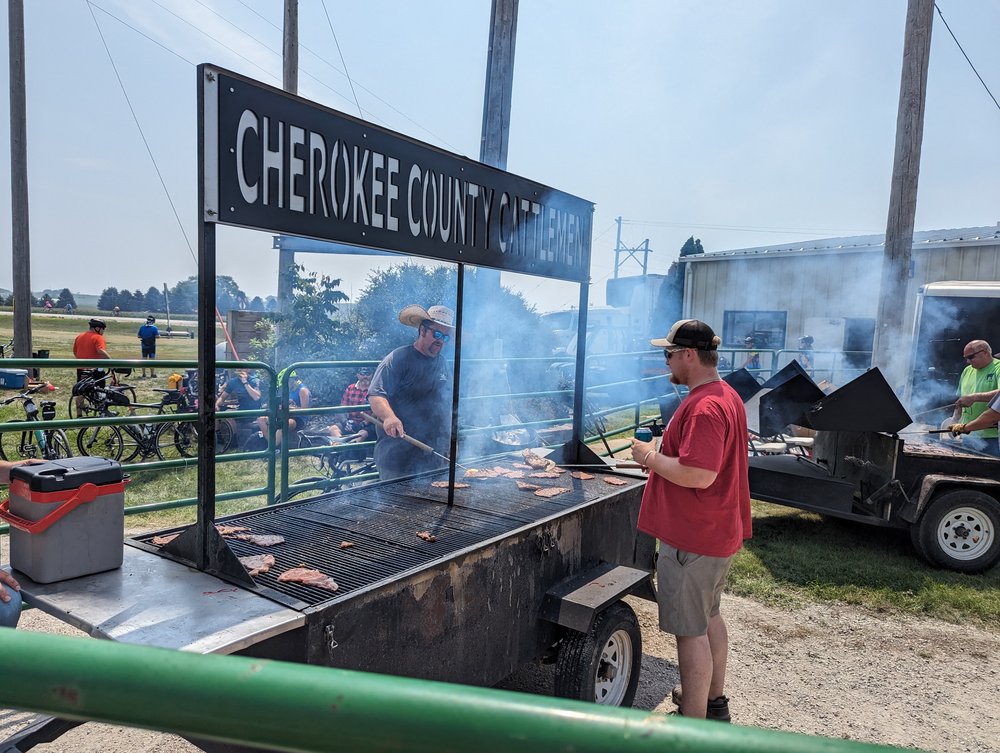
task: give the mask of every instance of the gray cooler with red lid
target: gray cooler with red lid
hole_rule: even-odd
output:
[[[124,517],[124,482],[120,464],[116,461],[97,457],[74,457],[15,467],[11,470],[10,496],[0,504],[0,517],[10,524],[10,565],[38,583],[48,583],[119,568],[123,561]]]

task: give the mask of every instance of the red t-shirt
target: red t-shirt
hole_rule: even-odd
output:
[[[103,357],[98,350],[98,348],[106,350],[106,343],[102,334],[89,330],[77,336],[74,342],[73,351],[75,357],[81,359],[98,359]]]
[[[717,472],[718,476],[707,489],[697,489],[679,486],[654,473],[650,474],[643,496],[638,522],[639,529],[681,550],[707,556],[728,557],[740,549],[743,540],[751,537],[751,517],[748,479],[747,426],[745,409],[737,393],[724,381],[715,381],[696,387],[681,404],[665,431],[660,450],[662,454],[678,458],[681,464]]]

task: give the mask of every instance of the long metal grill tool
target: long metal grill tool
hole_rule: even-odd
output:
[[[452,462],[450,458],[445,455],[434,450],[431,446],[412,437],[404,433],[401,439],[406,442],[424,451],[432,454],[450,464]],[[362,412],[361,415],[384,431],[383,422],[371,414]],[[466,471],[470,469],[456,461],[455,465]]]

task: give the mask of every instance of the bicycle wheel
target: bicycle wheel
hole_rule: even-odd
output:
[[[47,446],[45,450],[44,455],[47,460],[53,460],[63,458],[69,458],[73,456],[67,436],[63,430],[56,429],[45,432]]]
[[[0,457],[8,462],[41,457],[41,450],[35,439],[34,432],[27,430],[20,431],[16,430],[0,433]],[[18,423],[28,423],[20,421]]]
[[[121,460],[124,452],[123,436],[117,426],[95,426],[82,429],[77,436],[77,447],[82,455],[97,456],[104,457],[115,460]]]
[[[122,461],[127,463],[138,460],[147,461],[151,459],[159,459],[155,439],[156,425],[124,425],[120,427],[120,433],[122,440]]]
[[[215,451],[217,455],[223,454],[229,451],[234,444],[236,431],[234,423],[231,419],[216,420],[215,432],[216,436],[215,441],[216,447]]]
[[[171,429],[173,444],[178,457],[190,458],[198,456],[198,445],[197,441],[198,437],[196,424],[188,422],[183,423],[171,424],[166,424],[163,432],[165,435],[167,425]],[[163,442],[160,441],[161,451],[164,451]]]

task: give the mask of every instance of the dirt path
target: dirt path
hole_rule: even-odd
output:
[[[747,599],[725,597],[723,609],[730,629],[731,649],[728,693],[734,720],[739,724],[955,753],[995,753],[1000,750],[1000,715],[995,708],[1000,695],[1000,633],[929,620],[879,615],[851,607],[814,605],[792,612],[773,609]],[[33,750],[42,753],[190,753],[198,749],[175,736],[90,723]],[[643,633],[643,664],[635,707],[660,712],[674,709],[665,698],[678,679],[673,639],[658,632],[654,605],[634,599]],[[527,668],[503,684],[503,688],[545,693],[551,691],[552,671],[550,666]],[[76,631],[33,609],[24,614],[20,628],[79,635]],[[30,719],[31,715],[0,710],[0,741],[8,737]]]

